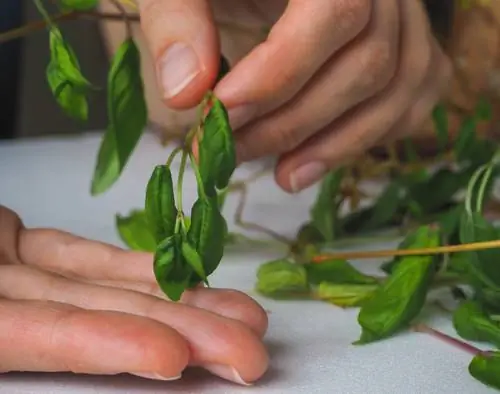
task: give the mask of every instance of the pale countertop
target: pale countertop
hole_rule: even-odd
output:
[[[324,303],[273,301],[252,294],[270,313],[270,325],[266,340],[271,356],[271,368],[261,382],[251,388],[243,388],[211,376],[186,373],[185,379],[177,382],[155,382],[126,375],[111,377],[95,377],[60,374],[14,374],[0,375],[0,393],[11,394],[97,393],[101,394],[211,393],[263,393],[398,394],[495,393],[469,376],[467,370],[471,357],[424,334],[404,333],[394,338],[368,346],[355,347],[350,344],[359,337],[360,329],[356,320],[357,310],[343,310]],[[114,214],[142,206],[144,189],[153,165],[166,160],[169,149],[160,147],[151,134],[144,137],[123,177],[111,191],[100,197],[92,198],[88,192],[99,138],[90,133],[81,137],[53,138],[0,142],[0,203],[19,212],[27,226],[50,226],[70,231],[79,235],[121,245],[114,229]],[[258,182],[251,189],[245,218],[261,223],[291,237],[308,216],[308,209],[314,198],[314,189],[295,196],[290,196],[279,190],[270,176]],[[255,272],[260,263],[280,256],[276,250],[255,247],[244,252],[230,251],[216,275],[210,280],[214,286],[232,287],[251,293],[255,282]],[[454,333],[448,320],[429,308],[427,323],[448,333]],[[194,198],[195,184],[192,177],[188,175],[188,203]],[[229,197],[226,214],[230,215],[236,204],[236,197]],[[238,177],[252,173],[249,166],[236,172]],[[374,262],[363,262],[373,271]]]

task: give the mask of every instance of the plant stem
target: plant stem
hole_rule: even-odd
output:
[[[183,204],[182,197],[183,199],[182,190],[184,173],[185,173],[186,164],[188,153],[188,152],[184,150],[183,149],[182,154],[181,162],[178,175],[177,189],[177,193],[178,211],[180,215],[183,215]]]
[[[487,352],[473,346],[434,329],[424,324],[418,324],[412,327],[413,331],[428,334],[444,342],[452,345],[457,348],[475,356],[478,354],[487,354]]]
[[[452,253],[468,251],[474,251],[498,248],[500,248],[500,240],[492,240],[494,241],[489,241],[447,246],[443,246],[434,248],[410,249],[406,249],[404,250],[398,249],[371,251],[361,251],[343,252],[328,254],[324,254],[318,255],[313,258],[312,262],[316,263],[320,263],[327,260],[336,259],[366,259],[384,257],[405,256],[434,255],[446,253]]]
[[[118,9],[121,16],[124,22],[126,27],[126,31],[127,39],[131,39],[133,35],[132,30],[131,20],[129,19],[128,14],[125,8],[122,3],[118,0],[111,0],[112,4]]]
[[[200,173],[199,168],[193,156],[190,152],[189,156],[192,168],[195,175],[199,191],[200,195],[201,193],[202,198],[206,199],[207,197],[205,192],[202,178]]]
[[[170,167],[173,161],[177,155],[177,154],[183,150],[181,147],[178,147],[174,149],[169,156],[166,163],[166,166]]]

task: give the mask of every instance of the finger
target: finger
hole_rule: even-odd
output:
[[[199,287],[185,292],[180,301],[182,303],[207,310],[225,317],[242,322],[255,332],[255,334],[262,338],[265,334],[268,328],[268,316],[264,309],[253,299],[245,293],[231,289],[223,289]],[[94,284],[131,290],[154,296],[163,300],[167,299],[165,295],[156,283],[151,284],[135,282],[96,281]]]
[[[276,181],[285,190],[292,192],[297,192],[306,188],[320,180],[328,170],[338,166],[359,155],[380,140],[394,125],[408,107],[425,77],[430,71],[432,55],[430,43],[430,29],[422,5],[418,0],[400,2],[402,35],[401,46],[401,59],[400,66],[395,77],[387,88],[376,97],[365,104],[354,109],[313,137],[300,148],[282,157],[276,169]]]
[[[66,278],[42,272],[28,267],[11,265],[0,267],[0,294],[10,299],[29,300],[37,300],[41,299],[70,304],[80,308],[121,312],[144,317],[158,321],[174,329],[188,341],[191,352],[190,364],[201,366],[224,378],[238,382],[252,382],[260,378],[267,368],[268,360],[266,350],[257,336],[247,327],[240,322],[223,317],[208,311],[179,303],[169,302],[143,294],[115,288],[109,288],[72,281]]]
[[[17,214],[13,211],[1,205],[0,206],[0,264],[10,264],[19,262],[19,257],[17,251],[18,240],[20,232],[23,227],[22,222]]]
[[[233,129],[237,129],[255,117],[270,112],[289,100],[299,92],[316,71],[336,52],[365,28],[370,18],[372,0],[355,0],[343,1],[319,0],[311,1],[291,0],[282,16],[272,29],[266,41],[258,46],[245,58],[240,61],[234,68],[218,85],[214,91],[230,110],[229,114]]]
[[[148,377],[169,380],[178,379],[187,365],[189,358],[189,349],[184,339],[172,329],[154,320],[121,313],[104,311],[89,311],[63,304],[31,301],[17,301],[1,300],[0,308],[0,372],[20,371],[43,372],[68,372],[92,374],[117,374],[126,372]]]
[[[387,86],[396,72],[398,59],[400,7],[397,0],[378,0],[374,3],[370,25],[356,39],[337,55],[333,57],[297,96],[283,107],[240,130],[235,136],[237,145],[238,159],[242,162],[273,154],[281,154],[294,149],[319,130],[331,123],[344,112],[377,93]]]
[[[91,241],[65,232],[49,229],[25,229],[20,232],[18,250],[20,260],[25,264],[54,272],[69,277],[80,278],[86,280],[99,280],[132,281],[148,283],[154,283],[155,279],[152,267],[153,261],[153,255],[149,253],[132,251],[127,251],[111,245],[95,241]]]
[[[433,72],[429,73],[427,77],[419,91],[419,97],[404,114],[394,127],[389,132],[381,143],[392,143],[412,135],[419,132],[424,124],[429,118],[429,116],[436,104],[445,93],[451,78],[451,65],[448,58],[444,54],[436,41],[434,45],[433,65],[434,63]]]
[[[164,100],[171,108],[180,109],[190,108],[198,104],[207,90],[211,88],[215,81],[218,72],[220,51],[218,33],[214,23],[212,12],[208,0],[138,0],[141,19],[141,26],[156,64],[158,83],[162,91]]]
[[[22,230],[19,239],[19,251],[20,259],[24,264],[63,275],[69,278],[77,278],[84,281],[99,282],[104,285],[109,285],[113,283],[115,287],[121,287],[140,291],[164,298],[156,282],[152,268],[152,255],[148,253],[126,251],[108,244],[92,241],[63,232],[54,230],[33,230]],[[187,291],[181,301],[205,309],[229,318],[240,320],[261,336],[267,331],[267,314],[253,299],[243,293],[227,290],[207,289],[203,287]]]

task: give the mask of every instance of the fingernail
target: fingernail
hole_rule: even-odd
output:
[[[222,378],[244,386],[251,386],[251,383],[248,383],[243,380],[237,370],[233,367],[225,365],[219,364],[211,364],[203,367],[210,372]]]
[[[233,108],[228,111],[228,115],[232,129],[235,130],[243,126],[247,123],[256,115],[257,109],[254,105],[242,105]]]
[[[296,193],[316,183],[325,175],[327,171],[327,167],[323,163],[319,162],[311,162],[300,167],[293,172],[290,176],[290,184],[292,192]]]
[[[168,99],[173,97],[180,93],[201,71],[201,67],[197,55],[191,47],[182,43],[173,43],[166,51],[160,59],[157,66],[159,78],[162,85],[164,98]]]
[[[172,377],[166,377],[162,376],[157,373],[144,373],[140,372],[142,373],[130,373],[133,375],[144,378],[154,380],[169,381],[173,381],[178,380],[182,378],[182,375],[180,375]]]

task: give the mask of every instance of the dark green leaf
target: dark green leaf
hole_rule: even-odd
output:
[[[199,146],[200,173],[206,189],[207,194],[211,195],[213,188],[223,189],[227,187],[230,179],[236,167],[236,155],[233,136],[227,112],[221,101],[214,97],[212,102],[212,106],[205,120],[203,134]]]
[[[289,295],[293,296],[296,294],[302,296],[309,291],[306,271],[302,265],[292,263],[291,261],[285,259],[281,259],[266,263],[260,266],[257,273],[257,291],[269,297],[279,297]]]
[[[154,169],[146,188],[145,211],[157,243],[174,234],[177,216],[177,211],[175,203],[172,177],[171,172],[169,167],[165,165],[157,165]]]
[[[141,62],[139,50],[132,39],[126,39],[118,49],[113,59],[108,76],[108,127],[99,151],[91,189],[92,196],[105,192],[116,182],[126,165],[141,136],[147,121],[147,109],[144,94],[144,88],[141,73]]]
[[[448,118],[446,109],[444,105],[440,104],[435,107],[433,111],[432,116],[439,145],[440,149],[445,149],[448,142]]]
[[[339,284],[372,284],[377,283],[376,278],[361,273],[345,260],[332,260],[319,263],[304,264],[308,277],[309,283],[318,284],[324,282]]]
[[[436,259],[432,256],[408,256],[401,259],[390,276],[373,294],[363,305],[358,316],[358,321],[362,328],[362,334],[356,344],[364,344],[388,337],[409,324],[420,312],[425,302],[427,294],[436,270]],[[427,226],[427,234],[420,233],[412,247],[435,247],[439,245],[439,235],[437,231]]]
[[[476,105],[475,114],[477,118],[478,119],[482,121],[487,121],[491,119],[492,115],[492,108],[491,104],[486,97],[481,97]]]
[[[391,182],[377,200],[374,205],[374,207],[370,217],[363,227],[365,231],[377,229],[387,225],[392,219],[398,210],[402,196],[402,190],[400,186],[397,182]]]
[[[467,117],[461,124],[455,144],[454,149],[456,154],[459,161],[462,161],[466,159],[471,147],[473,146],[476,140],[475,132],[477,124],[476,123],[476,119],[472,117]]]
[[[206,276],[209,276],[218,266],[223,256],[225,241],[228,231],[226,222],[218,208],[218,202],[216,197],[210,197],[206,199],[201,198],[196,201],[192,208],[191,215],[191,225],[188,234],[188,238],[190,242],[195,248],[201,257]]]
[[[193,274],[193,270],[184,260],[181,249],[182,238],[180,234],[176,234],[159,243],[154,259],[154,272],[157,282],[162,290],[169,299],[173,301],[179,301],[181,296],[186,288],[188,288]]]
[[[419,160],[419,157],[416,149],[411,139],[407,138],[403,140],[403,145],[406,159],[410,162],[415,162]]]
[[[500,290],[494,289],[485,288],[481,288],[476,290],[475,299],[485,308],[489,311],[497,313],[500,313]]]
[[[425,243],[430,231],[428,226],[421,226],[415,230],[408,233],[405,237],[399,244],[397,249],[402,250],[414,248]],[[392,259],[386,263],[382,264],[381,269],[388,274],[392,273],[394,269],[404,257],[397,256]]]
[[[116,220],[116,226],[121,239],[130,249],[149,252],[155,252],[156,248],[156,241],[144,211],[140,210],[134,210],[127,216],[116,215],[115,222]]]
[[[474,275],[475,279],[487,287],[494,289],[500,289],[500,266],[498,263],[500,260],[500,249],[488,249],[469,252],[466,253],[470,263],[470,272]],[[460,229],[460,239],[461,243],[469,243],[491,241],[499,239],[499,234],[497,229],[480,214],[475,212],[468,214],[465,210],[461,216]]]
[[[329,173],[322,181],[316,200],[311,210],[311,222],[314,226],[321,234],[326,242],[330,242],[334,240],[336,235],[335,232],[338,213],[338,206],[341,195],[341,186],[344,173],[344,169],[339,169]]]
[[[462,203],[449,209],[439,216],[438,220],[442,235],[450,241],[458,232],[460,221],[460,219],[464,209]]]
[[[363,305],[374,292],[377,288],[377,285],[373,285],[337,284],[322,282],[316,290],[316,296],[323,300],[331,303],[340,307],[358,307]]]
[[[222,190],[217,192],[217,196],[219,209],[222,213],[225,203],[228,193],[228,189],[226,188]]]
[[[500,389],[500,353],[496,352],[489,352],[485,353],[480,353],[475,356],[469,365],[468,369],[470,374],[476,379],[488,386],[498,389]]]
[[[497,347],[500,347],[500,326],[495,322],[491,320],[485,310],[477,303],[473,301],[466,301],[461,303],[453,315],[453,325],[459,335],[466,340],[491,343]]]

